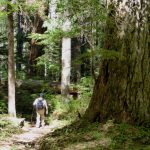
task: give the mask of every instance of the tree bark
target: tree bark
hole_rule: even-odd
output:
[[[115,48],[123,54],[124,59],[118,58],[111,60],[105,60],[101,62],[100,72],[94,87],[93,94],[91,101],[88,108],[85,113],[84,118],[92,122],[98,120],[103,121],[107,119],[114,119],[119,122],[126,122],[130,123],[148,125],[150,122],[150,77],[150,51],[149,53],[150,45],[149,36],[150,32],[149,27],[149,11],[149,3],[145,1],[145,2],[142,1],[135,4],[132,2],[130,2],[130,6],[132,5],[139,8],[137,9],[133,9],[129,12],[130,11],[126,12],[126,16],[124,18],[124,22],[119,26],[125,30],[121,31],[124,32],[123,38],[116,40],[115,44],[120,46],[121,45],[120,49]],[[107,46],[111,45],[114,40],[110,40]]]
[[[14,34],[13,17],[12,9],[11,5],[8,4],[7,6],[8,12],[9,13],[8,16],[8,114],[13,117],[16,117],[16,113],[15,96],[15,76],[14,59]]]
[[[72,54],[71,52],[72,67],[72,80],[71,81],[75,82],[73,83],[78,83],[80,81],[81,75],[81,65],[76,61],[79,56],[80,56],[81,52],[80,47],[81,45],[78,39],[76,38],[72,38],[71,43],[71,50]]]
[[[69,101],[69,89],[70,83],[71,67],[71,38],[69,37],[63,37],[62,40],[62,67],[61,82],[61,93],[63,98],[66,102]],[[64,32],[68,32],[69,31],[71,27],[71,23],[68,17],[68,11],[65,11],[64,14],[64,19],[63,30]]]
[[[81,77],[90,76],[91,76],[91,67],[89,66],[91,66],[90,62],[90,58],[88,56],[87,58],[83,57],[82,59],[81,70]],[[90,47],[83,34],[81,44],[81,54],[83,54],[87,52],[87,48],[88,50]]]
[[[36,66],[37,62],[37,60],[36,59],[43,54],[43,46],[39,45],[37,45],[35,40],[33,39],[32,38],[30,46],[29,61],[29,66],[28,75],[29,77],[36,76],[37,72]],[[41,34],[45,32],[45,28],[42,27],[43,23],[43,21],[38,13],[36,14],[35,15],[33,24],[32,33],[41,33]]]
[[[42,45],[38,45],[36,42],[36,40],[32,39],[30,45],[29,60],[29,64],[28,75],[29,77],[36,76],[38,72],[37,68],[36,67],[37,61],[36,59],[44,53],[43,48],[45,47]],[[40,13],[37,11],[34,16],[33,21],[32,33],[38,33],[43,34],[46,30],[45,26],[44,28],[43,25],[43,18],[42,18]],[[44,13],[47,17],[48,15],[48,6],[46,6],[46,8],[44,9]],[[39,75],[44,76],[44,71],[43,69],[43,74],[39,74]],[[42,5],[44,5],[43,3]]]
[[[71,38],[65,38],[65,36],[62,40],[62,69],[61,84],[61,93],[64,99],[64,100],[68,101],[69,95],[70,78],[71,62]]]
[[[22,67],[21,69],[21,66],[22,62],[21,64],[23,57],[22,53],[23,49],[23,40],[24,38],[22,25],[23,21],[23,18],[21,14],[20,13],[19,11],[17,15],[18,17],[18,25],[17,40],[17,45],[16,60],[16,69],[19,71],[21,71]]]

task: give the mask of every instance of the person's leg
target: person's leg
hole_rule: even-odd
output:
[[[36,127],[38,127],[39,129],[40,125],[40,116],[39,112],[35,112],[37,113],[36,122]]]
[[[45,125],[45,110],[43,110],[45,109],[41,110],[41,124],[43,128]]]

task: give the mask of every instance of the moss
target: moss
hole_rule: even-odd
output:
[[[68,150],[72,149],[83,150],[106,150],[104,149],[111,150],[123,149],[126,150],[138,150],[142,149],[143,150],[147,150],[150,146],[150,132],[149,128],[140,127],[134,126],[124,123],[119,124],[115,124],[112,120],[108,120],[107,122],[102,124],[98,123],[88,124],[81,126],[80,122],[77,122],[73,124],[57,130],[52,133],[49,134],[43,138],[40,142],[40,150],[45,150],[50,149],[59,150],[63,149]]]

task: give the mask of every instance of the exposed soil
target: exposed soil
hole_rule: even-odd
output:
[[[9,137],[6,139],[2,141],[0,141],[0,150],[37,150],[39,146],[38,143],[39,140],[44,136],[49,133],[54,131],[56,129],[63,127],[65,125],[64,122],[58,120],[54,120],[50,125],[46,125],[45,127],[38,128],[30,126],[22,128],[23,132],[22,134],[16,134],[11,137]]]

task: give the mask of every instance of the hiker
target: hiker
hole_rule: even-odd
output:
[[[40,128],[38,127],[43,126],[41,127],[45,126],[45,115],[49,114],[48,113],[48,108],[46,100],[44,98],[44,94],[42,93],[41,92],[38,99],[37,97],[33,103],[33,105],[36,111],[36,116],[37,114],[36,119],[36,127]]]

